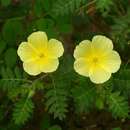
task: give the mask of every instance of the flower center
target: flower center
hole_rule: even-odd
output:
[[[42,58],[44,57],[44,54],[40,54],[39,57]]]
[[[96,57],[94,58],[93,59],[93,63],[97,64],[96,63],[98,62],[98,58]]]

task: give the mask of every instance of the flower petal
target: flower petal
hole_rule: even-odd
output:
[[[117,72],[119,69],[121,64],[121,60],[119,54],[115,51],[111,51],[111,54],[110,52],[102,62],[103,67],[102,65],[102,67],[107,71],[113,73]]]
[[[37,75],[41,73],[40,65],[38,64],[37,60],[29,62],[24,62],[23,65],[24,71],[28,73],[30,75],[36,76]]]
[[[87,40],[85,40],[81,42],[80,43],[78,46],[77,45],[74,51],[74,58],[77,59],[82,57],[86,57],[88,53],[90,56],[91,52],[91,48],[92,50],[91,45],[91,41]]]
[[[26,62],[28,63],[24,62],[23,65],[23,67],[26,72],[31,75],[37,75],[41,73],[42,72],[46,73],[55,71],[58,67],[59,63],[58,59],[50,59],[46,58],[42,58],[31,62]]]
[[[74,63],[74,67],[75,71],[81,75],[88,77],[89,75],[90,67],[91,67],[89,63],[90,62],[85,61],[87,60],[83,58],[81,58],[77,59]]]
[[[107,51],[107,50],[112,50],[113,49],[113,44],[112,41],[108,38],[106,36],[98,35],[93,37],[93,39],[92,39],[92,44],[93,44],[94,48],[98,49],[99,48],[99,49],[102,49]],[[108,49],[106,50],[106,49]]]
[[[54,59],[46,58],[43,60],[41,60],[41,71],[45,73],[53,72],[56,71],[57,67],[58,69],[59,63],[58,59]]]
[[[90,76],[90,80],[94,83],[98,84],[106,82],[108,79],[109,81],[110,76],[111,78],[111,73],[110,73],[106,71],[102,68],[100,67],[96,67],[92,72]]]
[[[37,50],[38,53],[40,50],[40,53],[43,52],[43,51],[47,46],[48,41],[46,33],[41,31],[37,31],[39,32],[33,32],[28,38],[28,43],[30,43],[35,50]]]
[[[37,53],[31,48],[27,42],[22,42],[18,48],[17,52],[19,57],[20,57],[21,60],[25,62],[29,62],[37,59]]]
[[[50,39],[48,44],[47,49],[46,56],[52,58],[57,58],[63,55],[64,50],[63,46],[61,42],[55,39]]]

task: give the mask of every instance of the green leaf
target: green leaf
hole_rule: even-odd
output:
[[[2,6],[6,6],[10,5],[11,1],[12,0],[1,0],[1,2]]]
[[[44,9],[46,12],[50,12],[50,11],[52,8],[52,6],[55,1],[53,0],[44,0],[43,5],[42,5]]]
[[[16,66],[14,70],[14,71],[16,78],[21,79],[22,79],[22,70],[18,67]]]
[[[119,128],[114,128],[111,130],[122,130],[122,129],[118,127]]]
[[[0,40],[0,54],[2,54],[6,47],[6,42],[2,40]]]
[[[37,29],[42,30],[54,27],[54,21],[52,19],[46,18],[47,19],[42,18],[36,21],[36,23]]]
[[[71,24],[60,23],[57,25],[60,32],[63,33],[71,33],[73,29]]]
[[[114,79],[114,88],[115,90],[119,90],[126,98],[130,97],[130,80],[116,79]]]
[[[68,97],[70,94],[70,90],[72,87],[72,80],[74,80],[74,74],[75,74],[73,70],[73,57],[69,55],[67,55],[67,56],[62,59],[61,58],[61,63],[59,67],[58,71],[54,72],[50,79],[52,82],[49,83],[51,84],[47,84],[47,90],[45,95],[46,97],[46,106],[48,109],[49,113],[53,113],[54,114],[54,118],[58,117],[61,120],[65,118],[67,110],[68,104],[67,99],[68,101]]]
[[[49,130],[62,130],[60,126],[56,125],[53,126],[48,129]]]
[[[57,37],[58,34],[55,30],[55,24],[53,20],[53,19],[48,18],[44,19],[46,18],[42,18],[38,20],[35,22],[35,25],[38,30],[45,31],[50,39],[51,38],[54,37],[52,38]]]
[[[91,109],[94,105],[96,95],[96,91],[94,86],[93,88],[92,86],[86,78],[82,78],[81,80],[81,78],[77,81],[81,84],[77,84],[77,86],[75,87],[73,87],[72,92],[72,96],[74,100],[76,109],[78,112],[87,112],[91,110]]]
[[[37,17],[40,17],[42,15],[43,11],[43,7],[44,1],[42,0],[35,0],[34,8],[34,12]]]
[[[65,89],[70,88],[71,88],[71,84],[72,80],[74,80],[76,75],[73,68],[73,60],[74,60],[72,56],[72,55],[69,54],[65,56],[64,57],[61,61],[61,64],[59,66],[58,71],[57,71],[53,73],[53,77],[55,78],[55,81],[57,81],[57,84],[60,84],[61,81],[62,86],[65,86]]]
[[[103,14],[104,15],[105,15],[109,12],[111,8],[114,4],[113,0],[97,0],[96,3],[96,8],[100,10]]]
[[[113,93],[108,94],[107,98],[107,102],[109,107],[109,109],[112,113],[115,118],[119,117],[120,118],[124,118],[128,117],[129,109],[128,103],[122,95],[121,97],[119,92],[115,92]]]
[[[33,112],[34,105],[31,99],[29,98],[23,98],[25,99],[20,99],[15,105],[13,112],[13,119],[15,123],[15,124],[20,125],[25,123],[31,116]]]
[[[19,76],[18,74],[19,78],[17,77],[16,72],[15,73],[17,66],[15,69],[15,70],[14,70],[10,68],[8,68],[2,67],[1,69],[1,73],[0,86],[2,90],[8,92],[8,94],[7,92],[9,98],[12,99],[14,97],[16,98],[18,94],[20,94],[25,95],[29,90],[30,86],[31,85],[27,85],[28,82],[29,84],[29,81],[23,77],[23,73],[20,74],[19,72]],[[29,87],[25,87],[28,86],[29,86]],[[26,85],[25,84],[26,82]]]
[[[0,120],[1,122],[4,118],[4,116],[5,112],[3,107],[2,106],[4,105],[0,105]]]
[[[3,26],[2,32],[4,40],[8,42],[7,43],[11,46],[17,44],[15,43],[18,39],[19,38],[22,36],[23,32],[23,26],[21,22],[19,20],[15,19],[10,19],[8,20],[7,20]]]
[[[16,49],[12,48],[9,48],[5,53],[4,59],[5,61],[5,65],[6,63],[7,67],[10,67],[11,68],[15,66],[17,59],[17,54]]]
[[[65,1],[61,0],[57,0],[54,4],[52,8],[52,13],[55,15],[60,16],[58,15],[62,16],[71,14],[75,12],[76,10],[77,9],[87,1],[85,0],[63,0]]]
[[[130,69],[128,68],[129,69],[125,68],[124,68],[120,69],[120,70],[117,76],[116,75],[116,79],[129,80],[130,80],[130,75],[129,77],[130,73]]]
[[[4,79],[10,78],[14,78],[15,77],[14,73],[12,69],[8,67],[2,67],[1,70],[1,74],[2,78],[6,78]]]
[[[127,69],[124,68],[120,69],[120,70],[116,75],[113,80],[114,86],[114,90],[117,90],[121,92],[121,94],[123,94],[126,98],[130,97],[130,69]]]
[[[104,99],[100,98],[102,97],[97,97],[96,102],[96,107],[100,110],[104,108]]]
[[[46,130],[50,127],[51,123],[50,125],[50,119],[49,114],[45,113],[44,113],[43,117],[40,123],[40,130]]]
[[[68,104],[67,103],[66,90],[61,88],[59,88],[55,85],[54,87],[48,90],[45,96],[46,98],[47,99],[45,104],[49,112],[49,113],[53,114],[52,113],[54,114],[54,118],[58,118],[57,117],[61,120],[65,118],[66,115],[64,114],[67,112],[67,108],[66,110]]]
[[[113,17],[113,22],[114,22],[111,27],[112,29],[112,33],[111,31],[112,35],[112,36],[116,37],[116,40],[117,38],[119,43],[120,43],[120,46],[124,46],[122,45],[121,44],[124,44],[126,42],[127,45],[126,38],[125,39],[122,35],[122,33],[127,36],[130,32],[129,28],[130,20],[130,10],[128,9],[125,15],[120,16],[116,17]]]

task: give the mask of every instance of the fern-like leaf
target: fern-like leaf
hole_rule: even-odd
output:
[[[65,90],[61,88],[51,88],[51,90],[50,88],[46,94],[46,98],[47,98],[46,104],[45,104],[47,108],[49,111],[49,113],[54,113],[54,118],[57,118],[58,117],[61,121],[64,117],[65,119],[65,114],[67,111],[67,102],[66,104],[67,99],[66,95],[67,95]]]
[[[96,95],[96,91],[95,87],[91,86],[86,79],[86,77],[84,81],[82,80],[78,81],[80,82],[79,86],[74,87],[72,90],[72,96],[74,100],[76,107],[77,111],[81,112],[85,112],[90,110],[94,105]]]
[[[115,92],[113,93],[108,94],[107,98],[107,102],[109,107],[109,109],[112,113],[115,118],[119,117],[120,118],[124,118],[128,117],[129,109],[128,103],[122,95],[121,97],[119,92]]]
[[[59,118],[61,121],[64,117],[65,118],[67,110],[68,103],[67,102],[70,91],[72,81],[74,77],[73,70],[72,61],[73,63],[72,57],[69,55],[67,55],[61,62],[60,66],[59,67],[58,71],[54,72],[52,78],[51,76],[51,81],[53,81],[49,84],[48,84],[47,88],[50,88],[48,89],[47,89],[46,93],[45,97],[46,95],[46,102],[45,104],[49,112],[54,114],[54,118]],[[65,69],[66,67],[66,71]]]
[[[115,37],[121,37],[123,32],[124,35],[128,35],[130,32],[129,28],[130,20],[130,10],[128,10],[126,14],[122,16],[118,17],[113,17],[114,23],[111,27],[112,29],[112,35]]]
[[[52,11],[55,15],[62,15],[60,16],[71,14],[69,13],[74,13],[76,9],[77,9],[83,4],[87,1],[85,0],[57,0],[57,1],[54,5]]]
[[[126,69],[124,68],[120,70],[117,74],[113,80],[114,82],[114,90],[117,90],[121,92],[121,94],[122,94],[127,98],[129,98],[130,96],[130,75],[129,77],[130,73],[130,69]]]
[[[32,82],[24,77],[23,78],[23,73],[21,73],[19,68],[17,67],[13,70],[9,68],[3,68],[5,67],[1,68],[1,76],[2,78],[0,80],[0,89],[7,92],[7,96],[11,99],[16,98],[19,94],[26,95],[28,92],[32,83]]]
[[[15,105],[13,113],[13,119],[16,125],[17,124],[18,125],[23,124],[29,119],[32,114],[34,106],[34,105],[31,99],[29,98],[22,98],[24,99],[20,99]]]
[[[113,0],[97,0],[96,3],[96,8],[100,10],[101,14],[102,12],[104,16],[106,14],[110,11],[111,8],[114,4]]]

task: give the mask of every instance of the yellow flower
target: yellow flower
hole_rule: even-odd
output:
[[[20,58],[23,62],[23,67],[26,72],[31,75],[37,75],[41,73],[42,72],[46,73],[55,71],[58,68],[59,62],[58,58],[62,56],[64,51],[64,49],[61,42],[55,39],[50,39],[49,42],[47,36],[45,32],[38,31],[31,34],[28,38],[27,42],[22,42],[18,48],[18,50],[17,52]]]
[[[82,41],[76,48],[74,52],[74,56],[75,60],[74,67],[75,71],[81,75],[88,77],[90,77],[90,80],[96,84],[103,83],[108,80],[109,80],[110,76],[111,78],[111,73],[114,73],[118,71],[120,67],[121,63],[121,60],[119,54],[115,51],[113,49],[113,45],[112,41],[108,38],[104,36],[98,35],[93,37],[92,41],[86,40]]]

